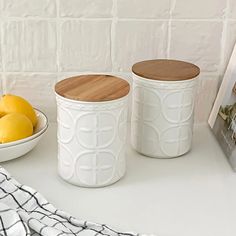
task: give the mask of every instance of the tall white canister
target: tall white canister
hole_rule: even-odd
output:
[[[132,69],[133,75],[133,99],[131,125],[131,142],[134,149],[140,153],[147,156],[159,158],[170,158],[182,155],[191,149],[193,122],[194,102],[197,80],[200,70],[196,65],[182,61],[163,59],[165,60],[151,60],[139,62],[133,65]]]
[[[58,170],[59,174],[62,178],[70,183],[80,186],[91,187],[100,187],[112,184],[120,179],[125,173],[126,167],[125,152],[127,121],[128,95],[130,88],[129,83],[120,78],[107,75],[82,75],[63,80],[57,83],[55,87],[58,113],[57,119],[58,123]]]

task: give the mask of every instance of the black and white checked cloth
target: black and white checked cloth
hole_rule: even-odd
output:
[[[25,236],[29,235],[62,236],[71,236],[69,235],[80,236],[135,236],[135,234],[118,232],[108,227],[109,226],[79,220],[62,211],[58,210],[51,204],[39,193],[30,187],[20,184],[13,178],[10,175],[5,169],[0,166],[0,236]]]

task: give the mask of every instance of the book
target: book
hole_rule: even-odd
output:
[[[209,118],[208,122],[218,142],[229,161],[234,171],[236,171],[236,44],[235,46],[225,73],[218,93],[212,110]]]

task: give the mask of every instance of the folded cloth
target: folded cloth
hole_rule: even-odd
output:
[[[117,232],[106,225],[93,223],[86,221],[82,221],[75,218],[64,212],[57,209],[51,204],[39,193],[30,187],[20,184],[13,178],[10,175],[5,169],[0,166],[0,236],[17,236],[38,235],[53,236],[76,235],[82,236],[86,235],[91,236],[133,236],[138,234]]]

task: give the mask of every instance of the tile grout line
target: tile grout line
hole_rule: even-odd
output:
[[[176,3],[176,0],[172,0],[170,3],[169,17],[168,24],[168,28],[167,43],[167,47],[166,54],[167,58],[170,58],[170,50],[171,44],[172,28],[172,19],[173,11],[175,7]]]
[[[57,82],[58,80],[60,65],[60,58],[59,60],[60,52],[60,45],[61,47],[60,40],[60,28],[59,17],[60,5],[59,0],[56,0],[56,42],[57,40],[56,45],[56,56],[57,72]]]
[[[0,30],[0,36],[1,36],[0,40],[1,46],[0,44],[1,48],[1,59],[2,69],[1,73],[2,77],[2,94],[1,93],[0,91],[0,95],[6,94],[4,93],[6,93],[6,82],[5,65],[4,48],[4,28],[3,23],[4,25],[5,21],[3,14],[2,15],[0,18],[1,19],[0,26],[1,27]]]
[[[10,16],[9,18],[8,16],[8,21],[24,21],[33,20],[46,21],[50,22],[50,21],[54,22],[58,20],[61,21],[73,20],[76,21],[102,21],[113,20],[113,17],[66,17],[31,17],[14,17]],[[220,18],[172,18],[172,20],[177,21],[199,21],[216,22],[220,22],[224,19]],[[168,21],[171,19],[169,18],[130,18],[120,17],[119,20],[122,21]],[[236,21],[236,19],[231,18],[228,20],[235,21]],[[117,0],[115,0],[114,1],[117,5]],[[174,2],[176,2],[176,0],[171,0]],[[116,16],[114,17],[118,19],[118,17]]]
[[[111,70],[112,74],[114,71],[115,55],[115,39],[116,35],[115,30],[117,22],[117,0],[113,0],[112,13],[113,18],[112,16],[111,30],[110,35],[111,39],[110,37],[111,42],[109,43],[111,43],[110,48],[111,66]]]

